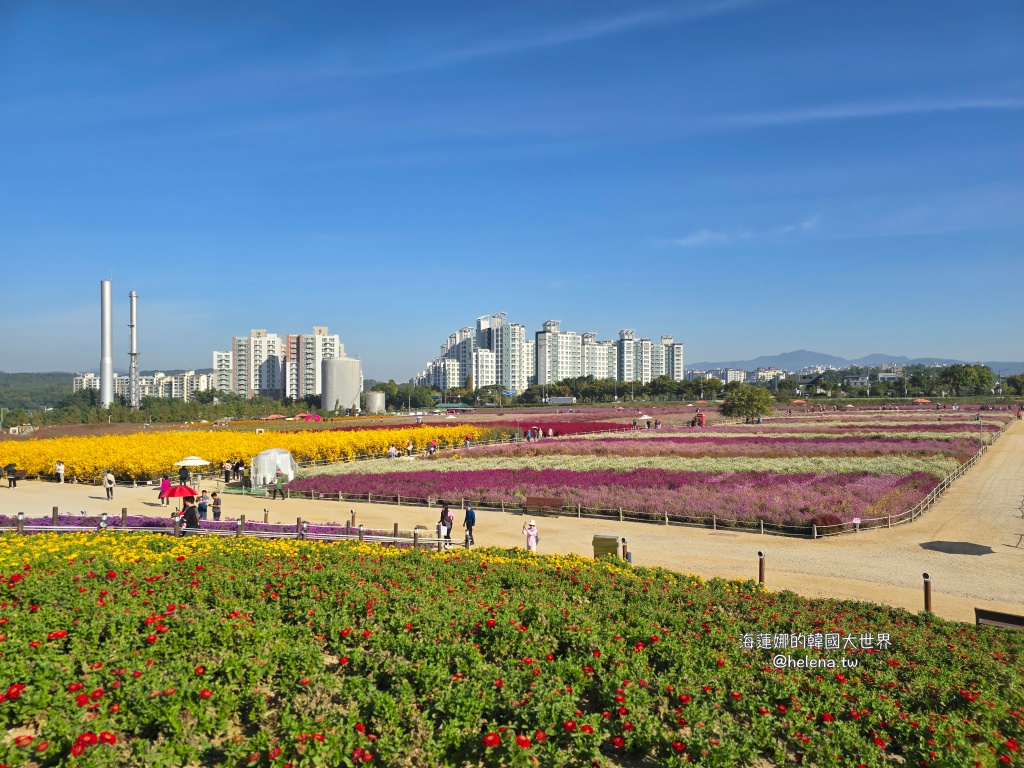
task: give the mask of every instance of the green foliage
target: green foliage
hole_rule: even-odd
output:
[[[45,373],[0,373],[0,407],[7,409],[32,410],[56,406],[64,398],[71,394],[73,374],[62,372],[49,372]]]
[[[750,385],[743,384],[730,391],[720,410],[723,416],[741,418],[751,421],[759,417],[770,415],[776,400],[768,390]]]
[[[867,603],[804,599],[790,592],[769,593],[752,582],[728,582],[571,556],[538,557],[506,549],[440,555],[367,546],[133,535],[124,543],[109,535],[40,541],[36,552],[5,559],[20,566],[6,584],[5,649],[0,666],[7,690],[0,717],[10,735],[0,743],[0,761],[9,765],[170,766],[427,766],[733,766],[815,765],[918,766],[939,749],[949,765],[1014,763],[1024,696],[1018,681],[1024,642],[1020,633],[962,624]],[[852,650],[759,650],[760,633],[769,637],[851,637]],[[773,669],[775,654],[821,665],[811,669]],[[13,733],[32,735],[18,744]]]

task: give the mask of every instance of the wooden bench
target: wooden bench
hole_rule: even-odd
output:
[[[545,497],[527,497],[523,505],[523,511],[526,512],[533,510],[539,512],[560,512],[563,505],[561,498]]]
[[[976,624],[978,626],[985,625],[1013,629],[1024,630],[1024,616],[1010,614],[978,608],[975,608]]]

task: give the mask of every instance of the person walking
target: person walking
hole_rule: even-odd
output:
[[[114,474],[108,469],[104,471],[103,479],[103,483],[105,487],[107,500],[112,500],[114,491],[115,481]]]
[[[474,530],[476,522],[476,514],[471,505],[467,503],[465,509],[464,526],[466,529],[468,538],[470,545],[475,545]]]
[[[158,497],[161,501],[162,505],[170,505],[170,498],[167,494],[171,488],[171,483],[168,477],[165,474],[162,478],[159,490]]]
[[[190,477],[190,473],[186,467],[182,466],[178,472],[179,485],[183,486],[188,484]]]
[[[529,552],[536,552],[539,539],[536,521],[531,519],[528,523],[524,524],[522,531],[526,538],[526,547]]]
[[[17,488],[17,472],[15,464],[11,464],[6,467],[7,471],[8,485],[9,488]]]
[[[210,503],[210,498],[206,491],[202,489],[197,506],[198,516],[200,520],[206,520]]]
[[[218,522],[221,518],[222,506],[222,500],[218,493],[214,492],[212,495],[212,506],[213,520]]]
[[[64,484],[65,465],[62,461],[57,461],[55,467],[55,472],[57,479],[57,483]]]
[[[224,481],[226,486],[231,480],[233,469],[233,465],[231,461],[226,460],[223,465]]]
[[[197,509],[195,505],[195,497],[186,497],[184,501],[185,505],[182,516],[185,529],[181,535],[185,535],[194,530],[198,530],[200,527]]]
[[[285,497],[282,486],[282,474],[280,470],[277,470],[275,475],[272,500],[276,500],[279,493],[283,501]]]
[[[444,503],[441,509],[439,523],[441,530],[441,536],[445,539],[447,543],[451,543],[451,529],[453,521],[447,503]]]
[[[240,480],[242,477],[242,471],[244,467],[244,463],[240,460],[236,460],[233,465],[233,480]]]

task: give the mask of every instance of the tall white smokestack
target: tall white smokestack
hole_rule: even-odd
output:
[[[112,404],[114,391],[114,383],[112,341],[113,332],[112,317],[112,282],[104,279],[101,283],[101,349],[100,372],[100,403],[102,407],[107,408]]]
[[[129,404],[134,409],[138,409],[140,405],[140,391],[138,361],[137,332],[137,294],[134,290],[129,293],[130,307],[130,349],[129,353],[130,361],[130,391]]]

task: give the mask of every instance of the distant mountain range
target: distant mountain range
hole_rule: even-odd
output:
[[[900,356],[875,353],[856,359],[847,359],[828,354],[806,350],[798,350],[775,355],[762,356],[749,360],[687,363],[687,369],[701,369],[732,368],[744,370],[773,367],[791,371],[818,365],[845,368],[851,366],[877,366],[884,363],[891,363],[911,365],[921,364],[928,365],[936,364],[943,365],[958,363],[972,363],[979,362],[944,358],[911,358]],[[1024,373],[1024,362],[990,361],[982,361],[996,373],[1006,376]]]

